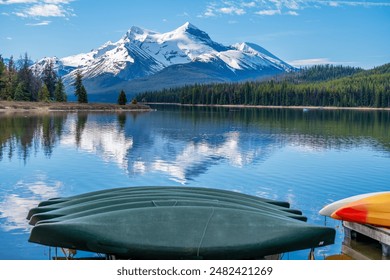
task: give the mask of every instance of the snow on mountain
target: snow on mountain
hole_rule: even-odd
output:
[[[254,58],[256,64],[261,64],[261,62],[263,62],[265,66],[272,66],[277,67],[284,71],[289,72],[294,68],[281,60],[274,55],[263,48],[255,44],[251,43],[248,43],[244,42],[246,43],[241,43],[233,45],[233,47],[250,57]]]
[[[199,63],[208,69],[215,68],[214,72],[223,69],[226,73],[227,77],[233,75],[237,81],[241,78],[257,78],[264,75],[293,71],[295,69],[261,47],[251,43],[240,43],[230,46],[225,46],[213,41],[207,33],[188,22],[174,30],[166,33],[161,33],[133,26],[129,29],[125,35],[116,42],[108,42],[100,47],[89,52],[62,58],[45,58],[37,62],[33,67],[38,73],[42,71],[47,63],[52,63],[60,76],[65,76],[64,81],[70,82],[76,70],[80,70],[85,80],[91,80],[95,82],[104,77],[104,84],[112,84],[119,81],[129,81],[151,77],[168,68],[178,65],[191,65],[196,62],[196,69],[202,69]],[[98,87],[102,87],[101,81]],[[210,68],[211,63],[215,66]],[[109,81],[110,77],[115,80]]]
[[[53,67],[57,74],[57,75],[61,76],[65,76],[69,74],[78,67],[70,64],[68,64],[64,63],[63,60],[56,57],[45,57],[37,62],[31,66],[32,71],[37,74],[40,75],[42,74],[46,66],[51,63],[53,64]]]

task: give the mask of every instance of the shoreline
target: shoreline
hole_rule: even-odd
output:
[[[192,107],[190,106],[197,107],[215,107],[234,108],[239,109],[246,108],[269,109],[296,109],[305,110],[303,109],[312,110],[351,110],[372,111],[390,111],[389,107],[382,108],[372,107],[340,107],[330,106],[326,107],[318,106],[285,106],[263,105],[232,105],[234,104],[229,105],[207,104],[192,104],[170,103],[147,102],[144,104],[153,105],[168,105],[177,106]]]
[[[331,106],[327,107],[315,106],[279,106],[267,105],[269,106],[261,105],[238,105],[198,104],[165,103],[151,102],[136,104],[132,104],[120,105],[112,103],[83,103],[67,102],[63,103],[57,102],[50,103],[22,101],[0,101],[0,113],[16,113],[20,112],[31,113],[67,112],[144,112],[155,111],[148,105],[164,105],[190,107],[214,107],[238,109],[252,108],[259,109],[285,109],[314,110],[346,110],[369,111],[390,111],[390,108],[362,107],[337,107]]]
[[[17,113],[21,112],[36,113],[63,112],[145,112],[154,110],[147,105],[143,104],[133,104],[121,105],[110,103],[81,103],[63,102],[65,103],[58,102],[48,103],[40,102],[18,101],[0,101],[0,113]]]

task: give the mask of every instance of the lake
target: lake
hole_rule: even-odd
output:
[[[220,188],[290,202],[292,208],[299,209],[308,217],[308,223],[331,226],[337,230],[335,245],[315,249],[316,259],[340,253],[343,236],[341,222],[325,219],[317,213],[327,203],[350,196],[368,192],[390,190],[390,111],[323,110],[281,109],[239,109],[200,107],[157,106],[154,112],[117,114],[111,113],[52,113],[44,115],[14,114],[0,114],[0,259],[28,260],[33,259],[48,259],[52,253],[49,248],[28,242],[30,228],[26,219],[27,212],[41,201],[54,197],[67,196],[104,189],[131,186],[187,186]],[[307,259],[307,250],[284,254],[283,259]]]

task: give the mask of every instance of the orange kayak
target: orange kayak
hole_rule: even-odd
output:
[[[339,200],[327,205],[320,210],[319,213],[321,215],[330,217],[335,211],[344,206],[352,202],[371,196],[384,193],[389,193],[390,195],[390,192],[386,191],[388,192],[380,192],[366,193],[353,196],[349,197]]]
[[[347,204],[332,213],[331,217],[335,219],[366,224],[370,224],[378,226],[390,227],[390,193],[382,193],[360,199]]]

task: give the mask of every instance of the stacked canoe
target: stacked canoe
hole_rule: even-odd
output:
[[[319,213],[325,216],[329,216],[335,219],[340,220],[364,224],[368,224],[381,227],[390,227],[390,192],[376,192],[372,193],[369,193],[348,197],[344,199],[336,201],[322,208]]]
[[[118,258],[135,259],[254,259],[286,252],[319,247],[334,243],[335,230],[331,228],[308,224],[301,211],[289,208],[289,202],[277,201],[225,190],[205,188],[177,187],[131,187],[105,190],[69,197],[51,199],[40,203],[37,207],[30,210],[27,217],[33,227],[28,241],[49,246],[73,249],[114,255]]]

